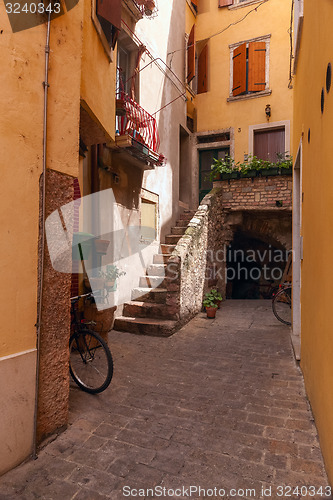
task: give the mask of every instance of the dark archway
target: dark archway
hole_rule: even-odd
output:
[[[280,284],[288,258],[288,252],[273,239],[270,243],[268,238],[261,239],[246,231],[239,229],[235,231],[233,240],[228,247],[226,263],[227,267],[226,272],[226,297],[234,299],[267,299],[271,297],[272,290]]]

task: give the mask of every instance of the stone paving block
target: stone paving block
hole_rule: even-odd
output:
[[[0,500],[20,500],[41,499],[87,500],[124,499],[122,488],[126,485],[145,488],[163,485],[173,488],[184,485],[219,486],[227,488],[225,498],[236,498],[230,494],[230,488],[239,488],[236,499],[246,498],[246,488],[253,488],[259,500],[262,486],[273,490],[279,485],[327,485],[316,429],[305,393],[301,372],[293,360],[288,328],[275,322],[268,301],[225,301],[214,322],[209,321],[201,313],[171,338],[138,337],[127,333],[111,332],[109,340],[115,363],[114,379],[106,391],[94,397],[71,385],[71,405],[68,429],[40,452],[38,460],[26,463],[0,478]]]
[[[93,491],[106,496],[110,496],[113,490],[117,489],[117,486],[119,482],[119,478],[103,471],[98,470],[95,468],[84,466],[80,466],[75,468],[68,480],[70,482],[75,485],[84,486]]]
[[[115,498],[113,494],[109,496],[103,495],[88,489],[84,488],[80,488],[80,489],[77,493],[73,499],[78,500],[108,500],[111,498]],[[122,498],[124,498],[123,495]]]

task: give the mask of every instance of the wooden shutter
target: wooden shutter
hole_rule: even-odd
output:
[[[254,155],[263,160],[269,160],[272,162],[278,161],[278,155],[285,153],[285,131],[284,127],[279,129],[267,130],[260,130],[254,132]]]
[[[248,91],[260,91],[265,90],[266,86],[266,42],[253,42],[249,44],[248,67]]]
[[[246,43],[245,43],[234,49],[233,60],[233,96],[240,95],[246,91]]]
[[[188,84],[195,76],[195,27],[193,24],[193,26],[190,33],[188,41],[187,56],[188,67],[187,82]]]
[[[197,10],[198,4],[198,0],[191,0],[191,2],[193,6],[195,9],[196,10]]]
[[[207,83],[208,61],[208,45],[205,45],[205,46],[201,52],[198,59],[198,79],[197,92],[198,94],[203,93],[208,91]]]
[[[218,0],[218,6],[219,8],[231,5],[233,4],[233,0]]]
[[[114,26],[116,29],[121,30],[121,0],[97,0],[97,15],[100,16]]]

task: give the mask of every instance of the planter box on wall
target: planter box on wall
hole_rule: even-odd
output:
[[[255,170],[251,170],[253,171],[249,171],[245,173],[241,173],[241,178],[253,178],[257,176],[257,171]]]

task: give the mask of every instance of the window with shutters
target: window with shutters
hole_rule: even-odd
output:
[[[195,26],[194,24],[186,41],[186,82],[194,94],[195,93],[200,94],[208,91],[208,43],[205,42],[201,43],[196,43],[195,34]]]
[[[253,4],[258,3],[263,0],[218,0],[218,7],[220,8],[225,7],[234,8],[245,7],[245,6]]]
[[[230,100],[234,100],[233,98],[246,96],[251,97],[272,93],[269,89],[269,46],[270,36],[263,37],[238,44],[230,45]]]
[[[101,39],[105,51],[111,62],[112,59],[112,51],[115,47],[121,28],[121,12],[122,0],[92,0],[92,19],[95,27]]]

